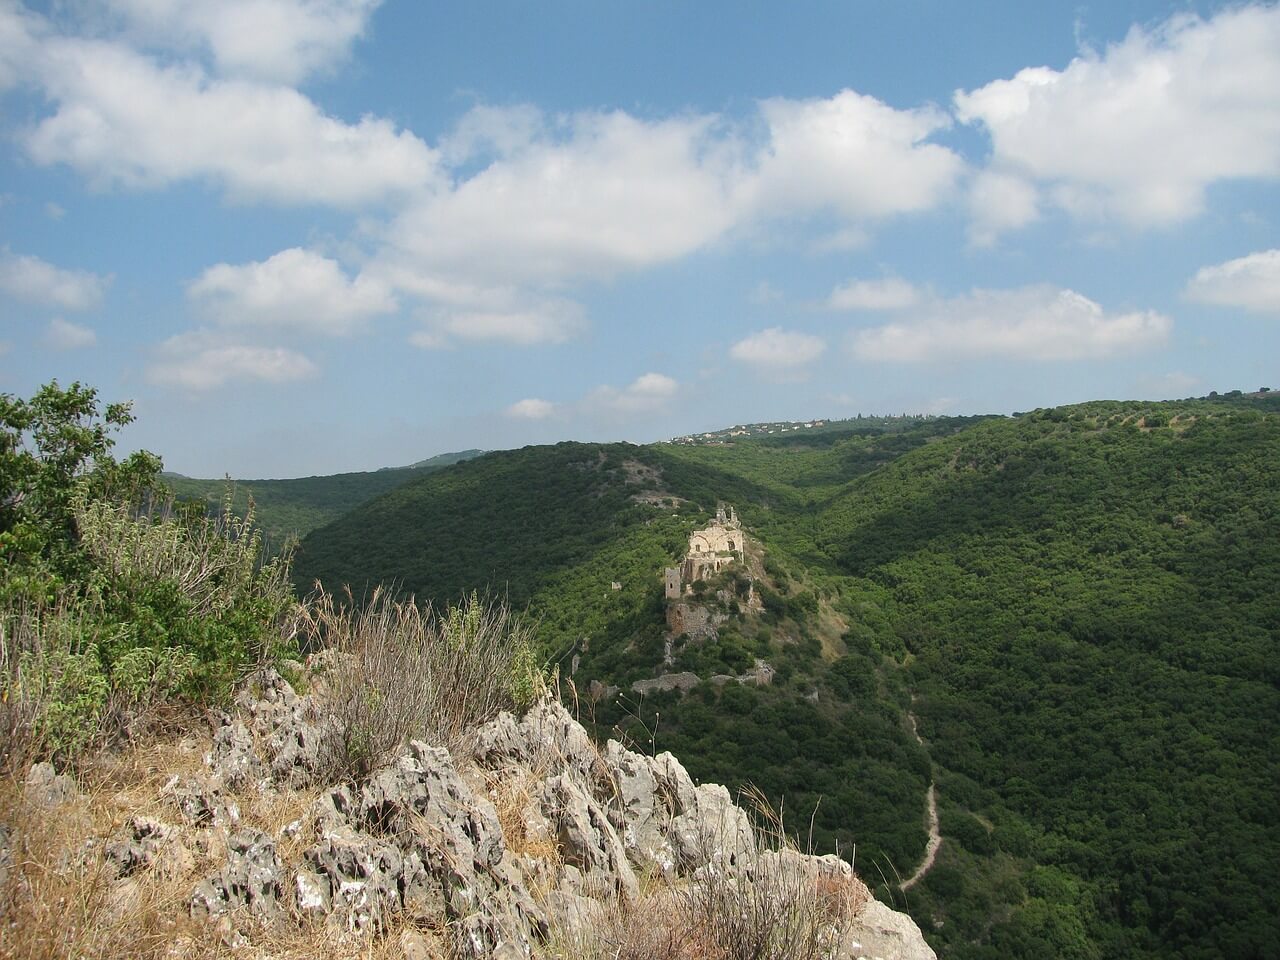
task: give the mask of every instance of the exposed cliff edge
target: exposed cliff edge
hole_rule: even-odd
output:
[[[293,957],[323,947],[326,956],[566,957],[736,958],[754,936],[767,948],[752,956],[918,960],[935,956],[912,921],[871,898],[848,864],[836,857],[803,855],[756,828],[722,785],[696,785],[673,755],[646,756],[611,742],[600,750],[559,702],[544,700],[520,719],[504,713],[478,730],[466,761],[418,740],[359,786],[315,783],[325,724],[316,697],[301,695],[271,670],[258,673],[208,737],[192,737],[80,787],[45,764],[35,766],[0,835],[0,866],[33,854],[25,825],[58,823],[68,852],[59,869],[106,876],[108,902],[114,912],[168,911],[155,922],[176,956]],[[0,871],[0,886],[31,882],[20,870]]]

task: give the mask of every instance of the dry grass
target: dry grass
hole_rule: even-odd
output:
[[[344,604],[320,588],[304,609],[302,623],[304,639],[311,647],[335,650],[337,665],[323,681],[323,713],[334,718],[335,730],[326,774],[332,779],[362,779],[391,757],[408,739],[419,738],[462,754],[473,731],[503,709],[513,706],[513,679],[518,659],[531,643],[527,629],[515,622],[506,607],[471,598],[441,617],[410,599],[400,602],[380,588],[358,609],[348,595]]]
[[[120,882],[104,856],[104,840],[124,824],[119,807],[108,794],[86,793],[50,811],[28,804],[20,782],[8,777],[1,786],[0,807],[5,809],[11,847],[10,877],[0,893],[1,953],[16,960],[50,960],[81,957],[108,960],[167,957],[168,946],[190,925],[184,906],[191,886],[180,872],[158,868],[144,871]]]
[[[0,819],[8,838],[10,863],[7,880],[0,888],[0,956],[10,960],[171,960],[175,958],[237,958],[241,960],[311,960],[318,957],[357,960],[404,960],[404,937],[417,939],[417,956],[445,958],[447,954],[438,933],[413,927],[405,916],[390,917],[378,937],[352,942],[321,923],[285,923],[269,926],[246,914],[233,914],[217,924],[190,918],[187,900],[198,881],[220,868],[225,856],[225,840],[220,831],[185,829],[178,843],[165,848],[153,864],[119,880],[105,854],[106,843],[122,833],[134,817],[151,817],[173,825],[181,822],[163,788],[172,776],[201,773],[208,737],[163,738],[94,757],[78,774],[79,795],[53,809],[34,806],[26,799],[21,780],[11,776],[0,780]],[[301,863],[303,849],[313,840],[307,815],[317,795],[315,791],[265,791],[247,787],[226,797],[239,807],[241,826],[257,828],[277,838],[277,851],[285,865]],[[282,835],[284,826],[300,819],[303,825],[290,837]],[[244,938],[244,946],[233,949],[233,930]]]

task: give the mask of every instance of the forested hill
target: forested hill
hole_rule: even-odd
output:
[[[795,823],[826,846],[857,844],[859,869],[907,907],[948,957],[1264,957],[1279,943],[1280,761],[1280,418],[1272,399],[1229,398],[1156,404],[1104,402],[985,420],[931,420],[897,433],[863,430],[686,447],[569,444],[492,454],[413,481],[306,538],[298,572],[337,583],[396,579],[421,597],[452,598],[474,587],[503,591],[538,617],[546,648],[581,692],[595,679],[623,691],[583,701],[601,731],[617,728],[652,749],[672,749],[699,776],[755,783],[785,801]],[[680,557],[688,531],[706,520],[717,499],[732,502],[764,553],[764,615],[738,615],[731,599],[717,637],[674,645],[674,666],[661,665],[665,630],[660,570]],[[669,668],[709,676],[738,673],[758,656],[779,670],[771,686],[699,684],[692,692],[630,696],[629,683]],[[935,868],[905,895],[894,888],[923,852],[924,788],[936,781],[944,840]],[[917,715],[923,748],[910,737],[907,712]]]
[[[387,468],[373,471],[277,480],[232,480],[233,508],[240,516],[246,511],[249,497],[253,498],[258,522],[272,547],[278,548],[290,537],[301,537],[314,529],[337,519],[361,504],[394,489],[424,472],[430,472],[479,455],[481,450],[468,450],[438,455],[407,467]],[[211,509],[220,509],[227,494],[228,480],[199,479],[165,473],[163,480],[180,498],[206,502]]]

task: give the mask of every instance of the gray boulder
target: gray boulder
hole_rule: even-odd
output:
[[[233,910],[246,909],[253,915],[268,921],[278,920],[282,915],[280,903],[284,884],[282,867],[274,844],[267,835],[257,830],[246,830],[230,836],[227,841],[227,860],[221,871],[203,881],[196,887],[190,902],[191,914],[196,917],[218,917]]]
[[[56,807],[77,797],[79,792],[75,782],[71,777],[64,774],[57,774],[52,764],[47,761],[33,764],[24,782],[24,796],[28,802],[36,806],[46,808]]]

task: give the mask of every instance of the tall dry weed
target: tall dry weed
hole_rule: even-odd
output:
[[[482,601],[474,595],[441,615],[411,599],[399,600],[380,587],[358,608],[348,593],[343,604],[335,602],[333,595],[320,588],[303,608],[301,627],[305,645],[329,650],[330,669],[322,679],[323,712],[333,723],[327,773],[334,778],[363,778],[389,759],[398,746],[415,737],[454,751],[465,750],[476,729],[500,711],[516,706],[525,663],[533,642],[528,628],[515,620],[506,606]]]

